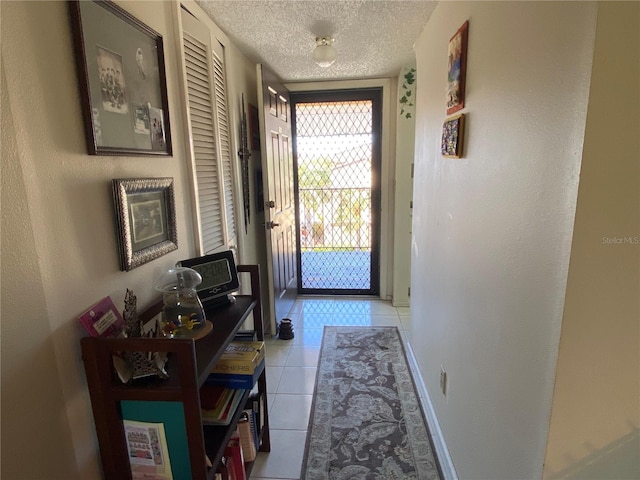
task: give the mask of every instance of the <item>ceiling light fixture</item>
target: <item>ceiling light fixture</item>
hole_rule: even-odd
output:
[[[333,48],[334,39],[330,37],[316,37],[316,47],[313,52],[313,59],[317,65],[321,67],[326,68],[330,66],[335,62],[336,58],[336,52],[334,46]]]

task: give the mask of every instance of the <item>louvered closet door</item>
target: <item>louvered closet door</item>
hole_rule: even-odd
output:
[[[233,167],[231,153],[231,144],[229,120],[227,101],[225,69],[224,68],[224,48],[220,43],[216,42],[213,49],[213,66],[215,90],[215,108],[220,151],[220,158],[222,165],[224,198],[226,218],[227,233],[227,241],[235,244],[235,236],[236,238],[233,186]]]
[[[190,126],[189,130],[192,141],[192,160],[197,206],[197,219],[200,253],[204,255],[234,244],[236,235],[234,206],[233,175],[229,129],[223,46],[216,41],[212,43],[210,31],[188,13],[182,11],[183,29],[183,43],[185,62]]]

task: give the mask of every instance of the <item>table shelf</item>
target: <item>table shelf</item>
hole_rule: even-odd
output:
[[[259,340],[264,340],[259,269],[257,265],[237,265],[238,273],[249,273],[251,280],[251,295],[237,295],[235,303],[213,309],[204,308],[206,316],[213,324],[213,331],[201,339],[178,339],[138,338],[134,339],[89,337],[81,339],[81,346],[104,473],[107,480],[132,479],[124,430],[122,404],[137,405],[157,406],[165,404],[143,402],[167,402],[183,414],[180,420],[153,413],[155,408],[145,408],[146,414],[140,421],[177,423],[180,431],[185,431],[183,438],[167,438],[168,442],[186,452],[188,469],[172,462],[173,479],[208,480],[213,478],[226,446],[236,426],[250,392],[246,391],[229,425],[223,426],[202,425],[199,390],[206,380],[209,373],[249,316],[253,314],[255,336]],[[169,355],[166,368],[168,378],[149,377],[135,380],[130,384],[122,384],[114,369],[112,356],[126,351],[165,352]],[[257,380],[258,389],[263,405],[264,418],[260,438],[259,451],[270,451],[270,442],[265,368]],[[158,301],[139,316],[143,320],[151,319],[161,312],[162,302]],[[206,468],[206,457],[214,467]]]

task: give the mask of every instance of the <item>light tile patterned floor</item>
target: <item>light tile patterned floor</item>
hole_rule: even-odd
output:
[[[315,382],[316,370],[324,325],[365,326],[397,326],[405,339],[404,330],[409,328],[410,313],[407,307],[395,308],[389,302],[373,299],[360,299],[337,297],[299,297],[289,314],[294,326],[294,338],[290,340],[266,339],[267,386],[271,435],[271,453],[258,453],[250,479],[255,480],[299,479]]]

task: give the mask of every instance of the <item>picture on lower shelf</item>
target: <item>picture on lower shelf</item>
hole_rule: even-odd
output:
[[[158,480],[173,480],[164,427],[163,423],[153,423],[125,420],[123,421],[132,475],[133,480],[151,478]]]
[[[202,423],[206,425],[228,425],[237,409],[246,390],[237,389],[223,388],[223,392],[217,393],[219,391],[211,388],[216,386],[205,385],[200,389]],[[218,398],[212,401],[212,396],[218,394]],[[210,405],[214,408],[207,409]]]

